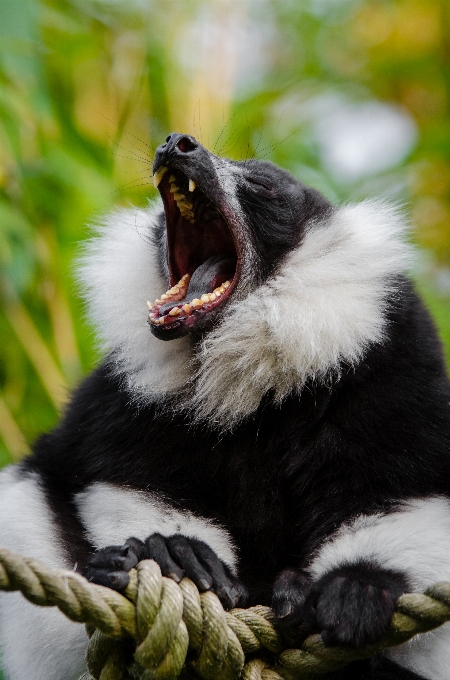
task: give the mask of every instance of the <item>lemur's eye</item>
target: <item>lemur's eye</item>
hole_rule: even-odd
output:
[[[273,189],[273,185],[266,180],[263,180],[259,178],[250,177],[246,177],[247,182],[254,186],[256,189],[261,190],[262,193],[267,193],[272,194],[274,193]]]

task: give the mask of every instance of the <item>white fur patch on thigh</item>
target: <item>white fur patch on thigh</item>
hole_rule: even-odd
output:
[[[310,571],[314,578],[319,578],[326,573],[345,564],[366,560],[376,563],[381,567],[398,571],[406,575],[412,591],[421,592],[437,581],[450,581],[450,501],[442,497],[433,497],[426,499],[417,499],[406,502],[398,512],[359,517],[352,522],[342,526],[318,552],[310,566]],[[430,680],[448,680],[450,673],[450,623],[435,631],[419,636],[399,647],[391,649],[387,654],[392,660]]]
[[[420,591],[437,581],[450,580],[450,501],[442,497],[406,501],[400,510],[392,513],[358,517],[353,522],[343,525],[322,547],[318,552],[310,567],[312,575],[317,578],[329,571],[345,563],[353,563],[360,560],[373,560],[384,568],[396,570],[406,574],[411,587],[415,591]]]
[[[19,593],[0,593],[0,639],[2,651],[2,664],[7,677],[13,680],[77,680],[86,669],[85,658],[87,638],[84,626],[70,621],[54,607],[40,607],[30,603]],[[69,568],[53,525],[53,520],[40,486],[39,476],[35,474],[22,477],[18,468],[11,467],[0,473],[0,544],[15,552],[38,559],[48,566]]]
[[[87,530],[90,541],[98,548],[124,543],[131,535],[144,541],[151,533],[158,532],[167,537],[176,533],[200,539],[209,545],[225,563],[234,568],[236,563],[236,552],[229,534],[225,529],[212,521],[195,515],[189,511],[183,512],[172,507],[162,499],[149,493],[120,487],[105,483],[95,483],[79,494],[75,498],[80,518]]]

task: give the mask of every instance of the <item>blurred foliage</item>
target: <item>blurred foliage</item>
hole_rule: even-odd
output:
[[[0,252],[1,272],[0,463],[21,458],[35,437],[54,423],[67,393],[96,360],[93,335],[81,321],[82,311],[75,289],[71,265],[79,242],[87,236],[86,223],[114,205],[130,201],[142,205],[154,194],[150,174],[153,149],[173,130],[191,133],[215,152],[235,158],[259,157],[274,160],[333,199],[346,200],[387,193],[410,204],[417,243],[428,250],[419,284],[450,348],[450,97],[450,5],[444,0],[95,0],[0,0]],[[417,142],[392,166],[350,180],[327,166],[315,118],[341,101],[357,104],[374,101],[387,103],[408,116],[417,129]]]

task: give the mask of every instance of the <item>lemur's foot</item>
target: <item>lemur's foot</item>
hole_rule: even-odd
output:
[[[89,581],[121,591],[125,589],[129,582],[128,572],[142,559],[153,559],[159,564],[162,574],[178,582],[185,576],[189,577],[196,585],[201,592],[210,590],[217,594],[225,608],[231,608],[239,604],[244,604],[247,597],[246,588],[208,545],[202,541],[179,534],[168,537],[155,533],[148,537],[145,542],[135,538],[129,538],[123,546],[111,546],[101,549],[90,558],[84,574]]]
[[[302,622],[312,632],[319,632],[326,646],[339,645],[359,648],[369,643],[375,643],[381,639],[388,629],[398,597],[408,589],[406,579],[401,573],[383,569],[363,562],[332,570],[310,585],[307,578],[294,570],[289,570],[288,587],[283,586],[283,575],[286,582],[286,571],[277,580],[274,590],[274,609],[279,622],[293,625]]]

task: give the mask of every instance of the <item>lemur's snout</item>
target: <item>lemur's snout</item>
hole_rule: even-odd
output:
[[[177,157],[192,153],[197,150],[201,151],[202,147],[192,136],[175,132],[167,136],[165,143],[157,147],[153,167],[153,171],[155,171],[161,166],[168,165],[170,161],[174,161]]]

